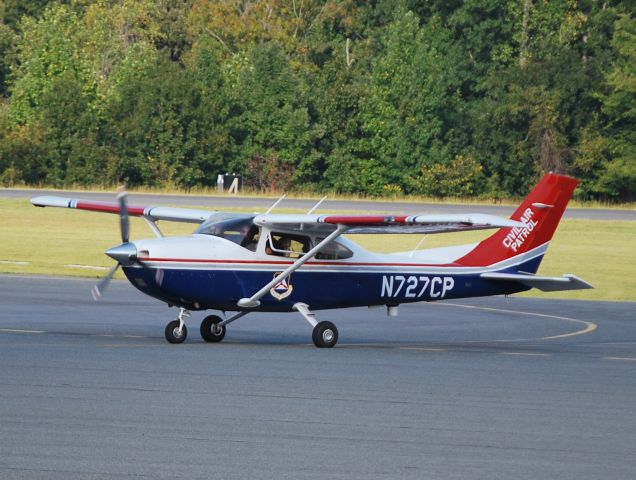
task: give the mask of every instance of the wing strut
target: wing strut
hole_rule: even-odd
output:
[[[327,195],[325,195],[305,214],[307,215],[312,214],[324,201],[327,197]]]
[[[265,214],[269,214],[282,200],[286,198],[287,194],[283,194],[267,211]]]
[[[147,215],[143,215],[141,218],[145,221],[151,230],[152,230],[156,237],[161,238],[165,237],[164,236],[162,232],[161,232],[156,223],[156,220],[153,220],[152,217],[151,217]]]
[[[311,259],[325,246],[330,242],[342,234],[349,228],[345,225],[338,225],[336,229],[324,239],[305,254],[299,258],[290,266],[284,271],[263,287],[257,292],[249,298],[243,298],[238,301],[237,306],[244,308],[257,308],[260,304],[260,299],[273,287],[285,279],[304,264]]]

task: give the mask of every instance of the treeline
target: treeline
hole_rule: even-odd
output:
[[[440,196],[515,196],[524,194],[541,173],[556,170],[582,179],[581,198],[633,200],[636,195],[636,7],[633,1],[587,0],[374,0],[106,0],[90,1],[0,0],[0,184],[96,185],[113,184],[192,187],[214,185],[219,172],[243,173],[247,184],[258,189],[332,190],[372,195],[417,194]]]

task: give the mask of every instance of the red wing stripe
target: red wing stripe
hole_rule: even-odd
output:
[[[112,202],[93,202],[81,200],[78,200],[75,207],[77,209],[100,212],[119,214],[119,204]],[[132,206],[128,206],[127,210],[129,215],[136,216],[142,216],[144,213],[145,207]]]
[[[344,216],[332,215],[323,218],[322,221],[325,223],[352,225],[372,225],[401,224],[406,223],[408,216],[386,216],[380,215],[358,216]]]

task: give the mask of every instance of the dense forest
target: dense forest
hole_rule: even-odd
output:
[[[587,0],[97,0],[0,0],[0,185],[135,185],[191,187],[215,185],[219,172],[243,173],[247,185],[257,189],[332,191],[370,195],[418,194],[436,196],[519,196],[545,171],[563,172],[582,179],[579,198],[620,201],[636,199],[636,7],[633,1]]]

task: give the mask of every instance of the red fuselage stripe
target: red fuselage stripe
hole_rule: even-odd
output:
[[[264,265],[292,265],[294,262],[276,261],[263,261],[241,260],[221,260],[199,259],[158,258],[139,258],[143,262],[160,262],[183,263],[199,263],[222,264]],[[354,263],[350,262],[307,262],[306,265],[319,265],[334,266],[357,267],[361,266],[394,267],[459,267],[462,265],[454,264],[423,264],[401,263],[368,263],[358,262]]]

